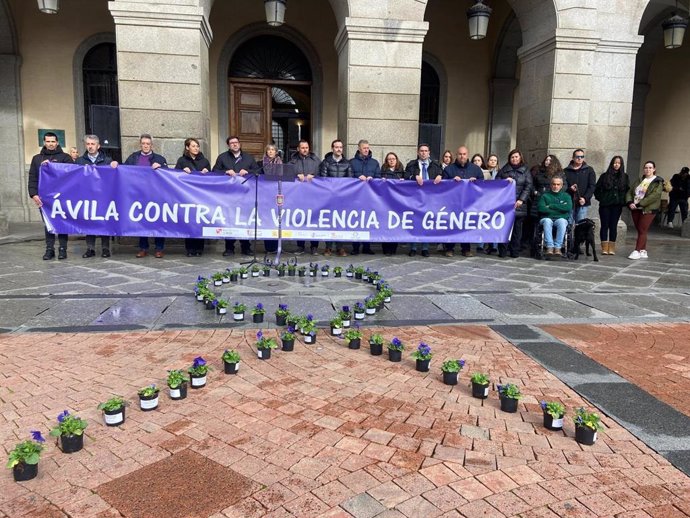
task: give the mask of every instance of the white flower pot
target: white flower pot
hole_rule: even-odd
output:
[[[197,295],[196,297],[197,301],[202,301],[204,300],[204,296],[202,295]]]
[[[350,277],[350,278],[354,276],[354,273],[352,272],[346,272],[346,277]]]
[[[151,410],[155,409],[158,405],[158,401],[159,399],[157,395],[155,398],[151,399],[140,399],[140,408],[143,410]]]
[[[327,277],[329,276],[329,272],[327,271],[322,271],[321,274],[323,277]]]
[[[332,328],[331,330],[331,334],[334,336],[338,336],[342,334],[342,328]]]
[[[228,277],[223,277],[222,282],[223,283],[228,283],[230,282],[230,278]]]
[[[244,319],[244,313],[233,313],[233,320],[238,321],[243,321]]]
[[[365,316],[365,313],[361,313],[355,312],[354,315],[355,320],[364,320]]]
[[[372,315],[376,313],[376,308],[365,308],[365,313],[368,315]]]
[[[260,273],[261,272],[256,272],[252,271],[251,273],[252,277],[258,277]]]
[[[304,342],[308,344],[314,343],[315,339],[312,335],[305,335],[304,338]]]
[[[221,314],[226,314],[227,312],[227,308],[218,308],[218,313]]]
[[[362,278],[363,281],[368,281],[369,277],[367,275],[363,275]]]
[[[191,386],[194,387],[201,387],[205,386],[206,382],[206,376],[202,376],[204,377],[191,377]]]
[[[242,279],[245,279],[249,277],[249,274],[247,273],[242,273],[241,276]]]
[[[345,328],[347,328],[351,326],[351,322],[348,318],[348,320],[344,320],[342,321],[344,329]]]
[[[389,297],[385,297],[384,300],[385,303],[390,303],[391,301],[391,296],[387,296]]]
[[[222,279],[220,280],[214,280],[214,286],[221,286],[222,284]]]
[[[124,420],[124,412],[120,412],[115,414],[109,414],[103,413],[105,424],[111,426],[121,424]]]

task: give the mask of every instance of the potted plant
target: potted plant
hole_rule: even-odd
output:
[[[295,314],[289,313],[287,317],[286,318],[286,325],[290,327],[293,327],[293,330],[298,329],[301,321],[301,317],[300,316]]]
[[[247,279],[249,276],[249,271],[246,267],[242,266],[238,268],[238,270],[241,279]]]
[[[237,302],[233,305],[233,320],[236,321],[243,321],[244,319],[244,314],[246,309],[246,305],[243,304],[243,303]]]
[[[305,344],[315,344],[317,339],[316,335],[318,330],[314,329],[305,334],[304,336],[304,340]]]
[[[378,285],[383,287],[379,290],[379,295],[383,298],[383,302],[386,303],[390,303],[392,298],[392,291],[388,285],[384,284],[385,285]]]
[[[388,351],[389,361],[394,362],[400,362],[402,357],[402,352],[404,349],[404,345],[401,340],[396,337],[394,337],[388,345]]]
[[[265,311],[264,307],[262,303],[257,303],[253,309],[251,311],[253,322],[254,323],[262,323],[264,320]]]
[[[221,286],[223,282],[223,278],[224,276],[223,272],[215,272],[217,273],[213,273],[211,277],[213,281],[214,286]]]
[[[309,268],[309,275],[310,277],[314,277],[317,275],[318,269],[319,268],[317,263],[310,263]]]
[[[207,375],[209,368],[206,361],[201,357],[196,357],[193,362],[192,366],[188,368],[188,372],[190,376],[190,382],[191,388],[195,389],[199,389],[205,386],[207,379]]]
[[[231,269],[229,276],[229,280],[232,282],[237,282],[239,278],[240,273],[238,269],[233,269],[232,271]]]
[[[431,351],[431,347],[423,342],[420,342],[416,350],[412,353],[412,357],[416,358],[416,370],[420,372],[428,372],[429,370],[430,361],[433,355]]]
[[[276,319],[276,324],[279,326],[285,326],[287,322],[287,318],[290,313],[287,304],[279,304],[279,306],[275,313]]]
[[[286,273],[287,267],[288,266],[284,263],[281,263],[281,264],[277,266],[277,269],[278,277],[284,277]]]
[[[321,275],[324,277],[328,277],[330,272],[330,267],[329,265],[325,265],[321,267]]]
[[[377,333],[372,335],[369,339],[370,351],[371,355],[382,355],[382,347],[384,341],[382,335]]]
[[[291,263],[292,264],[288,264],[287,269],[288,276],[295,276],[296,271],[297,269],[296,265]]]
[[[346,269],[345,271],[346,273],[346,277],[351,278],[354,276],[355,268],[351,263]]]
[[[499,394],[501,410],[508,413],[513,413],[517,412],[518,406],[518,401],[522,396],[520,389],[514,384],[509,383],[504,385],[498,385],[497,390]]]
[[[339,313],[339,317],[341,320],[344,328],[346,329],[350,327],[351,323],[351,314],[350,307],[346,305],[344,305],[340,311]]]
[[[256,335],[257,340],[256,345],[258,358],[264,360],[270,359],[271,355],[271,350],[277,348],[277,344],[275,338],[267,338],[263,335],[262,331],[258,331]]]
[[[343,330],[343,326],[342,321],[339,316],[337,316],[330,320],[331,335],[334,336],[339,336],[342,334]]]
[[[70,414],[68,410],[65,410],[57,416],[58,425],[50,431],[50,435],[56,437],[60,437],[60,447],[63,453],[72,453],[80,451],[83,447],[83,437],[84,429],[88,426],[86,421],[74,415]]]
[[[306,266],[300,266],[298,269],[298,276],[301,277],[305,277],[307,268]]]
[[[229,269],[227,269],[223,272],[222,273],[223,277],[222,278],[222,283],[225,284],[229,283],[230,281],[230,273],[231,273]]]
[[[115,396],[104,402],[99,404],[97,408],[103,411],[104,421],[107,426],[118,426],[124,423],[125,419],[125,408],[127,404],[124,399],[117,396]]]
[[[443,383],[447,385],[456,385],[458,381],[459,372],[463,369],[465,363],[464,360],[451,359],[443,362],[441,368],[443,375]]]
[[[18,482],[30,480],[36,477],[38,473],[38,464],[45,440],[40,431],[31,430],[31,440],[27,440],[17,444],[13,450],[9,453],[7,467],[13,470],[14,481]]]
[[[370,268],[367,267],[363,273],[362,271],[362,275],[361,280],[368,283],[370,274],[371,273]]]
[[[566,411],[565,406],[558,402],[552,402],[541,401],[540,405],[543,411],[543,424],[545,428],[555,431],[560,431],[563,427],[563,421]]]
[[[365,271],[364,267],[360,266],[358,266],[354,268],[354,278],[358,280],[362,280]]]
[[[282,348],[283,351],[293,351],[294,347],[295,335],[295,328],[292,326],[288,326],[287,330],[281,334]]]
[[[239,353],[234,350],[230,350],[226,349],[221,357],[223,361],[225,374],[235,374],[239,371],[240,357]]]
[[[227,300],[223,299],[217,299],[213,302],[215,302],[216,311],[218,315],[222,315],[227,313],[227,308],[229,304]]]
[[[316,341],[316,323],[313,319],[313,314],[308,314],[300,323],[301,331],[304,337],[304,342],[308,344],[314,344]]]
[[[183,370],[179,369],[175,369],[171,370],[168,370],[167,380],[167,385],[169,389],[169,395],[172,400],[181,400],[187,398],[187,377]]]
[[[158,404],[159,389],[154,384],[140,388],[138,392],[140,403],[140,407],[142,411],[149,411],[153,410],[157,408]]]
[[[489,385],[490,381],[488,376],[483,373],[476,372],[471,375],[470,379],[472,386],[472,396],[476,398],[483,399],[487,399],[489,392]]]
[[[270,277],[271,270],[270,266],[266,265],[264,265],[262,269],[263,276],[266,277]]]
[[[344,337],[347,343],[349,349],[359,349],[361,345],[362,333],[357,323],[354,327],[349,329],[344,333]]]
[[[364,320],[366,311],[364,306],[361,301],[360,303],[359,301],[354,304],[354,310],[353,308],[354,315],[354,319],[357,320]]]
[[[205,298],[204,302],[205,304],[205,308],[208,310],[213,310],[216,308],[216,304],[214,302],[216,299],[216,295],[213,293],[209,291],[209,292]]]
[[[254,264],[251,268],[251,276],[254,277],[258,277],[260,273],[261,268],[258,264]]]
[[[596,413],[588,412],[582,407],[577,410],[573,419],[575,424],[576,432],[575,438],[578,443],[585,445],[593,445],[597,439],[597,432],[604,428],[601,424],[599,415]]]
[[[202,287],[204,288],[199,288],[197,292],[196,291],[197,300],[204,303],[208,300],[213,300],[214,296],[210,289],[206,287]]]
[[[378,273],[379,272],[370,272],[368,275],[368,283],[376,285],[378,282],[378,280],[380,277]]]
[[[367,298],[366,296],[364,303],[365,309],[365,313],[368,315],[372,315],[376,313],[378,304],[379,304],[377,300],[373,297],[372,296],[368,296]]]
[[[377,293],[373,298],[376,304],[376,311],[380,311],[384,309],[384,299],[381,293]]]
[[[341,278],[343,269],[341,266],[335,266],[333,269],[334,277],[337,278]]]

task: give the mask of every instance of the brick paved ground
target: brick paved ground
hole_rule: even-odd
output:
[[[690,391],[690,325],[681,323],[655,323],[653,324],[618,324],[612,325],[542,326],[544,330],[604,365],[690,417],[690,400],[687,396]]]
[[[485,327],[388,328],[382,331],[389,340],[395,333],[409,346],[402,364],[393,364],[384,357],[370,357],[367,348],[351,352],[339,341],[319,336],[321,349],[299,344],[292,353],[276,352],[271,361],[259,361],[251,347],[255,332],[235,329],[96,334],[16,334],[0,336],[1,383],[0,442],[7,451],[33,427],[47,432],[59,412],[67,408],[90,420],[84,451],[68,457],[51,445],[41,460],[39,478],[25,483],[14,484],[8,471],[0,480],[0,516],[120,516],[98,493],[99,486],[188,449],[250,479],[257,486],[251,496],[217,512],[213,517],[294,516],[366,517],[503,516],[547,517],[564,516],[676,517],[690,515],[690,480],[612,420],[604,418],[606,428],[593,448],[575,444],[572,421],[567,421],[564,433],[542,429],[539,399],[560,399],[570,408],[586,404],[576,393]],[[122,429],[104,427],[95,405],[116,392],[135,402],[137,388],[154,381],[162,386],[166,369],[185,367],[200,353],[214,365],[207,387],[176,403],[163,396],[158,411],[143,413],[133,404]],[[475,369],[489,372],[494,382],[518,382],[526,395],[517,414],[501,413],[495,392],[484,402],[471,398],[466,378]],[[468,360],[459,386],[451,389],[440,382],[439,364],[448,356]],[[409,353],[422,337],[437,352],[429,374],[415,372]],[[237,348],[244,357],[239,376],[224,376],[218,358],[226,347]]]

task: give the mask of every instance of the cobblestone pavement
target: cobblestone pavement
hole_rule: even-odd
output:
[[[0,440],[6,451],[34,428],[47,433],[59,412],[66,408],[89,420],[84,451],[67,456],[50,444],[41,461],[38,479],[17,485],[6,475],[0,479],[0,514],[6,516],[119,516],[120,510],[110,503],[140,496],[161,462],[194,453],[250,481],[251,493],[230,506],[213,510],[212,517],[294,516],[367,517],[503,516],[546,517],[566,516],[673,517],[690,515],[690,479],[607,416],[595,446],[579,446],[574,440],[573,422],[568,418],[561,433],[544,430],[539,400],[561,400],[571,410],[587,403],[577,393],[485,326],[416,326],[378,329],[389,340],[395,333],[408,347],[401,364],[370,356],[367,346],[354,351],[321,333],[316,346],[297,345],[294,352],[276,351],[268,362],[257,359],[253,346],[255,329],[164,330],[122,333],[13,333],[0,335],[1,381]],[[153,382],[163,386],[166,369],[186,367],[197,354],[209,359],[213,367],[206,388],[192,392],[186,400],[174,401],[162,395],[159,409],[145,414],[133,403],[121,428],[104,427],[95,405],[115,393],[135,402],[137,388]],[[517,382],[525,394],[515,415],[500,412],[494,383]],[[442,385],[439,368],[442,359],[460,357],[468,361],[457,387]],[[423,338],[435,351],[431,373],[416,372],[409,351]],[[468,374],[486,370],[493,382],[488,400],[470,398]],[[243,359],[238,376],[224,375],[218,358],[227,347],[238,349]],[[113,483],[128,474],[133,478],[132,494],[113,495]],[[154,495],[163,502],[177,497],[172,483],[168,495]],[[184,475],[193,480],[195,471]]]
[[[690,402],[686,396],[690,391],[690,326],[677,324],[657,323],[631,326],[623,324],[566,326],[543,326],[546,331],[604,365],[690,417]]]

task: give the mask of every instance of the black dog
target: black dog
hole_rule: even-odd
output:
[[[580,252],[580,247],[584,242],[586,256],[593,255],[593,260],[598,263],[598,259],[595,246],[595,223],[593,220],[585,218],[577,223],[574,228],[574,242],[572,252],[574,255],[574,260],[578,260]],[[591,245],[592,254],[590,254],[590,247]]]

